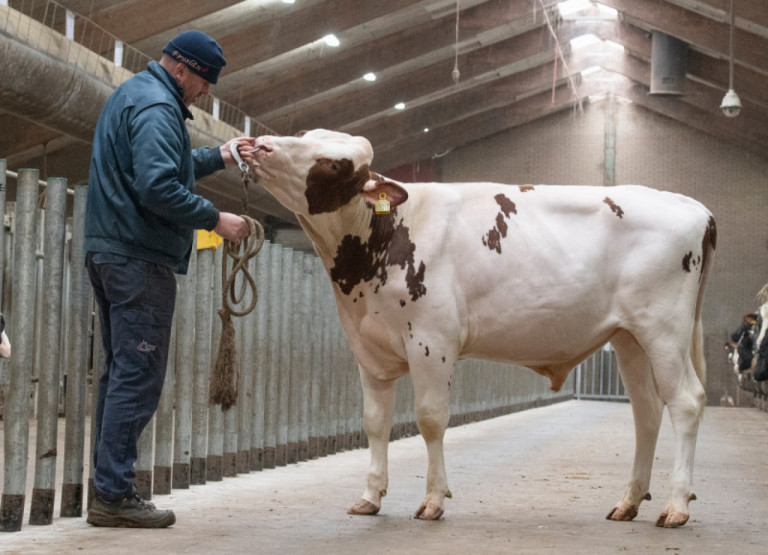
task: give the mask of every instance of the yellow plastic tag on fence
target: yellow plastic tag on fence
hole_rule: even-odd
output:
[[[213,231],[201,230],[197,230],[197,249],[200,250],[204,249],[209,248],[215,249],[223,243],[222,237]]]

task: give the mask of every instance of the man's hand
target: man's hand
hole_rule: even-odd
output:
[[[220,212],[219,220],[217,226],[213,229],[217,234],[237,245],[250,234],[250,228],[246,220],[239,216],[228,212]]]
[[[237,142],[238,143],[238,152],[242,159],[250,166],[254,160],[254,157],[252,151],[256,145],[256,139],[253,137],[239,137],[232,139],[220,147],[221,155],[225,164],[232,165],[237,165],[237,162],[232,155],[230,149],[232,143]]]

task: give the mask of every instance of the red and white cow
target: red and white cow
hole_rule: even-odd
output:
[[[688,521],[695,442],[705,401],[701,314],[703,288],[714,253],[716,230],[712,214],[698,202],[684,196],[637,186],[515,186],[492,183],[399,183],[369,171],[373,150],[367,139],[320,129],[295,137],[262,136],[257,139],[255,170],[262,185],[295,214],[323,261],[332,282],[341,321],[359,366],[364,394],[364,426],[369,439],[371,462],[364,494],[348,512],[355,514],[377,514],[388,486],[387,451],[395,399],[395,380],[410,371],[415,393],[417,423],[428,448],[426,495],[415,515],[426,520],[441,518],[448,491],[442,442],[449,419],[449,393],[455,361],[469,357],[518,363],[548,377],[554,390],[559,389],[573,367],[609,340],[614,345],[634,411],[637,446],[628,486],[607,519],[631,521],[648,492],[654,453],[664,405],[668,407],[677,439],[668,502],[656,525],[674,528]],[[392,206],[391,214],[375,214],[374,205],[384,193]]]

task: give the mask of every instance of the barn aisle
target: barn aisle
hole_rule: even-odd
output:
[[[701,427],[695,469],[695,491],[699,499],[691,504],[692,518],[682,529],[670,530],[655,528],[654,521],[665,505],[668,473],[671,467],[672,431],[666,414],[660,437],[651,486],[652,500],[644,503],[634,523],[614,523],[603,518],[621,495],[633,454],[634,432],[628,404],[571,401],[447,430],[446,463],[453,498],[446,501],[446,515],[440,522],[421,522],[411,517],[423,497],[426,453],[420,436],[398,441],[390,445],[390,486],[381,514],[375,517],[351,517],[345,511],[361,493],[369,453],[364,449],[283,468],[226,479],[222,483],[197,486],[152,499],[161,507],[175,510],[177,525],[165,530],[95,529],[81,519],[55,518],[53,525],[41,527],[25,524],[21,532],[0,534],[0,553],[313,553],[588,553],[768,553],[768,455],[768,414],[749,408],[707,408]]]

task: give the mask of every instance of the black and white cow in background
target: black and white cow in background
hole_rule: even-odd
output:
[[[340,318],[359,366],[364,395],[364,424],[372,458],[363,495],[348,511],[353,514],[377,514],[388,486],[387,457],[397,378],[410,372],[413,383],[417,421],[428,450],[426,494],[415,515],[424,520],[440,519],[449,491],[444,463],[443,438],[449,419],[449,394],[455,361],[469,357],[517,363],[549,378],[556,391],[578,363],[610,340],[619,358],[621,375],[632,404],[636,434],[636,450],[627,488],[607,519],[633,520],[643,499],[648,499],[654,451],[665,405],[674,426],[676,444],[668,501],[656,524],[667,528],[683,525],[689,518],[688,502],[694,498],[692,478],[695,441],[705,403],[702,310],[704,286],[713,258],[717,232],[712,214],[701,204],[685,196],[637,186],[614,187],[506,185],[495,183],[400,183],[370,171],[373,151],[367,139],[320,129],[295,137],[264,136],[257,139],[255,170],[261,185],[294,212],[322,260],[332,282]],[[374,203],[385,197],[392,212],[376,214]]]

